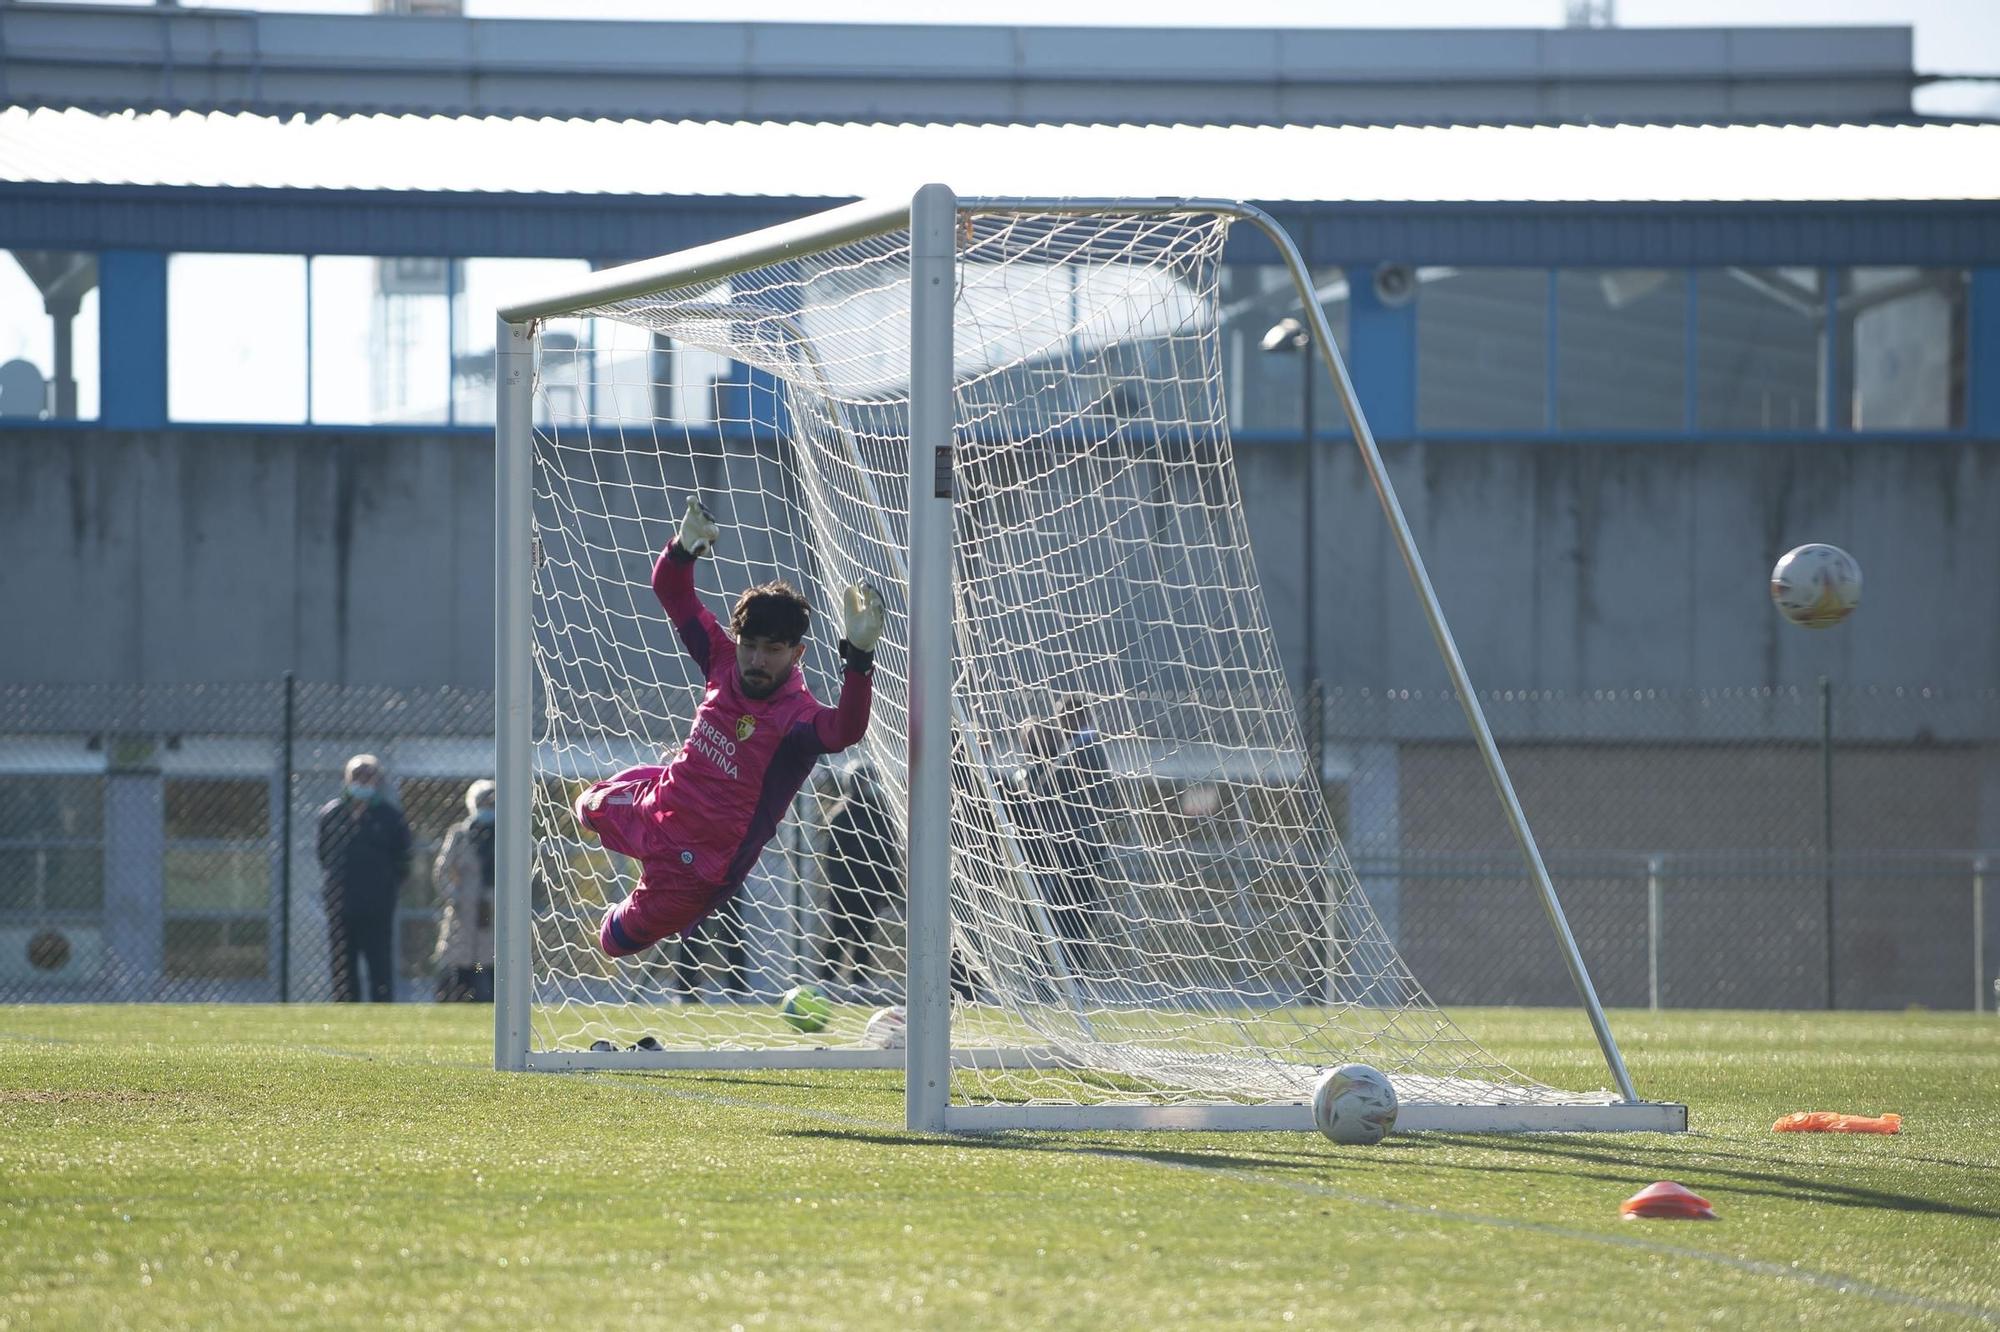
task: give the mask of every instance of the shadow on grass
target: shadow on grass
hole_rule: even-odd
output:
[[[1093,1139],[1061,1144],[1008,1131],[942,1137],[927,1134],[817,1128],[792,1130],[788,1136],[881,1146],[932,1147],[1025,1153],[1093,1155],[1212,1170],[1255,1171],[1311,1171],[1322,1174],[1331,1169],[1362,1168],[1383,1163],[1378,1153],[1408,1154],[1425,1151],[1428,1144],[1414,1138],[1391,1139],[1368,1150],[1371,1155],[1342,1160],[1323,1150],[1303,1149],[1291,1153],[1176,1150],[1129,1147]]]
[[[816,1070],[774,1070],[752,1074],[721,1073],[708,1069],[634,1069],[593,1070],[597,1073],[643,1080],[683,1080],[686,1085],[751,1087],[766,1091],[781,1090],[816,1090],[858,1095],[893,1095],[899,1113],[903,1095],[900,1083],[877,1086],[821,1076],[787,1077],[793,1071],[812,1075]]]
[[[885,1146],[945,1146],[963,1149],[1096,1155],[1210,1170],[1312,1172],[1382,1171],[1410,1167],[1439,1171],[1596,1179],[1624,1186],[1639,1178],[1698,1177],[1697,1191],[1713,1195],[1768,1196],[1868,1209],[2000,1220],[2000,1211],[1938,1199],[1829,1182],[1820,1175],[1691,1163],[1686,1156],[1647,1151],[1638,1143],[1612,1148],[1534,1137],[1509,1137],[1430,1133],[1393,1137],[1363,1152],[1339,1153],[1316,1147],[1286,1153],[1151,1149],[1092,1140],[1057,1143],[1005,1133],[950,1136],[818,1128],[793,1130],[791,1136]],[[1481,1163],[1438,1159],[1438,1152],[1449,1147],[1535,1158],[1535,1163],[1504,1161]],[[1719,1185],[1707,1182],[1717,1178],[1731,1182]]]
[[[1489,1173],[1558,1174],[1627,1181],[1642,1173],[1668,1179],[1676,1172],[1698,1176],[1704,1181],[1697,1192],[1786,1197],[1845,1206],[2000,1220],[2000,1210],[1908,1194],[1831,1182],[1824,1177],[1824,1163],[1795,1173],[1772,1168],[1762,1158],[1714,1150],[1691,1142],[1685,1151],[1656,1151],[1636,1142],[1613,1147],[1542,1137],[1490,1137],[1456,1134],[1428,1134],[1440,1144],[1536,1159],[1549,1164],[1433,1162],[1434,1168]],[[1715,1162],[1757,1162],[1767,1168],[1755,1169],[1737,1165],[1719,1165]],[[1601,1170],[1560,1165],[1565,1160]],[[1731,1182],[1717,1185],[1705,1182],[1717,1178]],[[1704,1159],[1691,1162],[1689,1150]]]

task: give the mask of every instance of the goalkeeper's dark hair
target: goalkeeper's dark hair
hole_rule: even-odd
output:
[[[747,636],[793,644],[802,642],[810,626],[810,608],[803,596],[786,582],[780,580],[753,586],[742,593],[735,606],[730,623],[731,632],[740,640]]]

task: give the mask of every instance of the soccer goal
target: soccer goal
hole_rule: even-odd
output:
[[[1389,1073],[1403,1103],[1399,1127],[1474,1130],[1685,1128],[1685,1107],[1638,1099],[1449,633],[1296,246],[1257,208],[1214,201],[962,199],[933,184],[906,201],[863,203],[622,268],[501,312],[498,333],[498,1066],[510,1069],[903,1067],[911,1128],[1310,1128],[1312,1085],[1328,1066],[1361,1060]],[[1256,574],[1231,448],[1218,274],[1232,227],[1265,232],[1283,260],[1539,893],[1605,1063],[1605,1091],[1560,1091],[1512,1069],[1481,1048],[1432,1003],[1365,898],[1308,754]],[[697,587],[722,619],[743,587],[783,576],[816,611],[801,672],[822,702],[838,693],[839,590],[865,579],[888,605],[868,736],[811,780],[736,900],[685,938],[618,961],[596,948],[600,915],[633,887],[635,868],[580,833],[570,806],[585,785],[680,745],[705,685],[653,598],[649,571],[691,494],[713,510],[725,534]],[[906,1006],[907,1046],[884,1040],[876,1013]],[[803,984],[824,998],[787,1011],[780,998]]]

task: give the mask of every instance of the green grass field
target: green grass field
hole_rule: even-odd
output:
[[[1613,1014],[1641,1091],[1691,1104],[1694,1131],[1682,1136],[1393,1137],[1377,1148],[1337,1148],[1315,1136],[1262,1134],[1022,1135],[946,1140],[903,1132],[898,1076],[882,1073],[500,1075],[491,1070],[490,1011],[478,1008],[0,1008],[0,1328],[272,1327],[1243,1327],[2000,1326],[2000,1022],[1970,1014]],[[1547,1081],[1594,1087],[1602,1081],[1574,1014],[1487,1011],[1459,1015],[1500,1054]],[[1772,1135],[1776,1116],[1803,1108],[1904,1113],[1905,1133],[1895,1138]],[[1715,1202],[1719,1222],[1620,1222],[1618,1202],[1656,1179],[1677,1179]]]

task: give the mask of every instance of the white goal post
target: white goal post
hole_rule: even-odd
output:
[[[499,312],[496,377],[497,613],[496,1066],[503,1069],[902,1068],[911,1129],[1310,1129],[1312,1082],[1338,1062],[1375,1063],[1397,1084],[1405,1130],[1684,1130],[1686,1107],[1638,1097],[1447,625],[1297,246],[1262,210],[1228,201],[960,199],[934,184],[907,200],[865,202],[623,268]],[[1590,1093],[1551,1088],[1490,1056],[1432,1004],[1373,910],[1347,857],[1294,713],[1251,555],[1231,452],[1217,294],[1222,247],[1232,225],[1263,232],[1280,255],[1555,936],[1613,1086]],[[801,676],[823,703],[841,688],[831,634],[843,585],[869,580],[888,603],[867,738],[819,766],[733,902],[680,940],[616,961],[596,950],[598,918],[636,885],[636,867],[582,835],[569,811],[582,788],[625,767],[667,762],[705,689],[655,601],[649,573],[689,494],[715,509],[725,537],[697,579],[713,610],[751,584],[785,577],[814,610]],[[876,1013],[906,1008],[907,1045],[884,1045]],[[822,993],[805,1013],[781,1011],[779,996],[802,984]]]

